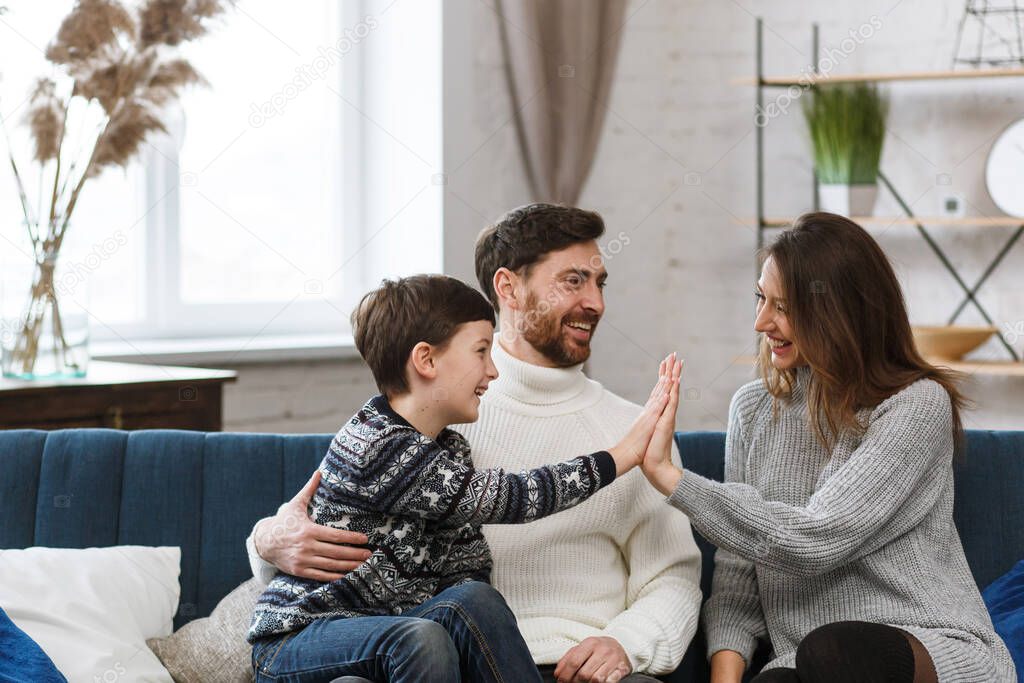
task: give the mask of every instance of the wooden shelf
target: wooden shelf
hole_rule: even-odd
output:
[[[1024,363],[1013,361],[948,361],[936,359],[925,359],[932,364],[970,375],[982,375],[1003,376],[1024,377]],[[753,365],[756,361],[756,357],[747,355],[735,358],[735,362]]]
[[[918,71],[828,75],[805,74],[762,78],[761,84],[768,87],[808,86],[820,83],[843,83],[957,80],[991,78],[1024,77],[1024,68],[1017,67],[951,71]],[[734,79],[733,84],[756,85],[757,79]]]
[[[898,225],[913,226],[917,224],[928,226],[969,227],[1018,227],[1024,224],[1024,218],[1019,218],[1007,216],[983,217],[979,216],[951,217],[922,216],[913,218],[902,216],[867,216],[861,217],[855,216],[850,219],[861,225]],[[765,217],[764,222],[764,228],[788,228],[797,217]],[[756,223],[756,219],[751,218],[750,223]]]
[[[1011,361],[961,361],[955,362],[935,360],[930,360],[933,364],[946,367],[970,375],[990,375],[1024,377],[1024,363]]]

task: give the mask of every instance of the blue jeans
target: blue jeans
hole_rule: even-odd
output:
[[[525,683],[540,683],[541,678],[517,626],[515,618],[502,596],[490,585],[480,582],[469,582],[446,590],[421,605],[398,616],[335,618],[317,620],[301,630],[263,639],[253,644],[252,657],[257,683],[280,681],[299,683],[327,682],[342,676],[358,676],[380,683],[453,683],[459,681]]]

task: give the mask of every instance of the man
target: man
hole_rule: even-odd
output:
[[[677,667],[696,629],[700,605],[700,558],[687,519],[670,508],[637,470],[614,482],[603,495],[562,514],[520,527],[484,526],[494,559],[492,582],[510,604],[533,657],[547,681],[601,683],[654,681],[647,674],[665,674]],[[469,439],[477,468],[501,467],[515,471],[533,468],[569,452],[589,452],[620,439],[640,410],[583,375],[583,363],[589,358],[591,340],[604,311],[603,290],[607,276],[597,241],[605,231],[601,217],[592,211],[546,204],[532,204],[512,211],[482,233],[476,247],[476,271],[481,288],[498,311],[499,332],[491,354],[499,373],[483,397],[478,422],[454,427]],[[248,543],[255,575],[268,581],[277,569],[326,582],[352,569],[369,554],[355,547],[366,539],[350,532],[313,525],[305,514],[310,487],[280,509],[277,515],[258,522]]]

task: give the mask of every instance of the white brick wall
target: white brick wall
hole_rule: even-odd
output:
[[[238,371],[238,381],[224,386],[224,431],[312,433],[334,433],[376,390],[370,372],[363,362],[357,359],[337,362],[325,361],[276,364],[244,365],[233,368]]]

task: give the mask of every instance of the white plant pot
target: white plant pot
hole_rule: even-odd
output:
[[[877,198],[878,190],[877,184],[829,184],[819,183],[819,200],[820,210],[849,217],[861,217],[873,215],[874,207]]]

